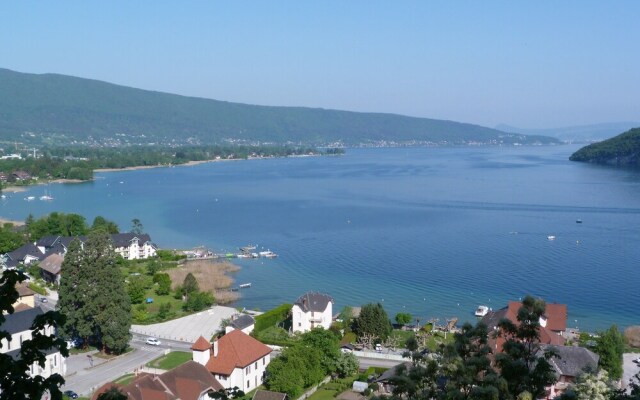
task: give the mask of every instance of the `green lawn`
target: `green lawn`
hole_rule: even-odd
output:
[[[309,397],[308,400],[331,400],[335,398],[339,393],[335,390],[320,388]]]
[[[166,355],[157,358],[151,361],[147,365],[148,367],[161,369],[168,370],[172,369],[188,361],[192,360],[192,352],[173,351]]]
[[[135,374],[131,373],[130,374],[126,374],[120,377],[113,381],[115,383],[122,385],[126,385],[132,382],[135,377]]]

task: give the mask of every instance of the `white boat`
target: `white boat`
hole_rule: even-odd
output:
[[[45,201],[52,201],[54,198],[51,196],[44,194],[46,195],[41,196],[40,199],[40,200]]]
[[[552,235],[548,235],[550,236],[547,236],[547,239],[550,241],[552,241],[556,239],[556,236]]]
[[[27,196],[29,197],[25,197],[26,202],[27,201],[31,201],[35,200],[35,196]]]
[[[479,305],[474,314],[478,317],[484,317],[490,310],[490,308],[484,305]]]
[[[245,284],[241,284],[240,283],[239,288],[249,288],[251,287],[251,283],[243,283]]]
[[[263,252],[259,252],[259,256],[262,257],[269,258],[273,258],[277,257],[277,254],[271,251],[261,251]]]

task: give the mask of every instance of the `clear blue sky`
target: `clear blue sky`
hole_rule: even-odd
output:
[[[491,126],[501,123],[527,128],[552,127],[619,121],[640,121],[640,1],[417,1],[200,1],[6,1],[0,2],[0,67],[35,73],[52,72],[101,80],[133,87],[252,104],[301,106],[394,113],[475,123]]]

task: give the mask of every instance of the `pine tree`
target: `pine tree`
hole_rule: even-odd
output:
[[[95,331],[95,324],[93,310],[91,306],[94,297],[93,276],[87,265],[84,261],[84,256],[79,239],[74,239],[70,244],[61,267],[64,275],[60,285],[58,306],[61,312],[67,316],[66,322],[61,330],[62,334],[67,338],[82,338],[85,345],[87,344],[90,337],[94,335]]]
[[[129,331],[131,324],[131,305],[129,296],[126,291],[124,279],[119,270],[117,260],[117,255],[114,250],[108,234],[104,230],[99,230],[90,234],[85,244],[84,259],[87,265],[91,270],[94,278],[91,292],[95,293],[91,309],[95,309],[95,326],[97,337],[101,342],[103,351],[107,353],[120,353],[126,350],[130,337]]]

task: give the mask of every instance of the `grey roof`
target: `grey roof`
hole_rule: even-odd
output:
[[[505,318],[508,311],[508,307],[503,308],[496,311],[489,311],[480,321],[485,324],[489,330],[493,329],[497,326],[501,319]]]
[[[39,239],[36,243],[37,246],[41,246],[47,248],[51,247],[57,243],[61,237],[62,236],[56,235],[49,235],[43,237]]]
[[[320,293],[310,292],[301,296],[296,300],[294,304],[299,306],[302,310],[304,312],[312,311],[317,312],[322,312],[326,310],[327,306],[330,302],[333,303],[333,299],[329,295]]]
[[[32,324],[35,317],[44,313],[40,307],[34,307],[26,310],[5,315],[6,320],[2,325],[2,330],[6,331],[10,334],[14,334],[30,330]]]
[[[17,348],[17,349],[4,353],[8,356],[12,357],[15,361],[20,359],[20,348]],[[60,352],[61,351],[57,348],[54,347],[46,349],[40,350],[42,352],[46,355],[48,355]]]
[[[383,382],[388,380],[398,375],[398,367],[404,366],[407,370],[411,369],[413,364],[412,363],[407,361],[407,362],[400,363],[390,368],[380,375],[376,380],[376,382]]]
[[[275,392],[266,390],[257,390],[254,395],[252,399],[253,400],[284,400],[288,397],[286,393]]]
[[[576,377],[587,370],[596,371],[598,364],[599,356],[586,348],[574,346],[557,346],[543,345],[540,350],[541,352],[548,348],[552,348],[558,353],[559,357],[552,357],[550,361],[555,370],[557,375],[562,376]]]
[[[241,330],[255,324],[255,321],[253,317],[249,315],[245,314],[243,314],[243,315],[239,317],[232,321],[231,325],[236,329]]]
[[[147,234],[123,233],[117,234],[111,234],[111,239],[115,247],[128,247],[132,241],[137,239],[141,244],[144,244],[151,241],[150,236]]]
[[[7,252],[7,266],[14,266],[18,263],[23,261],[28,255],[36,258],[40,261],[44,255],[33,243],[28,243],[19,247],[13,251]]]

